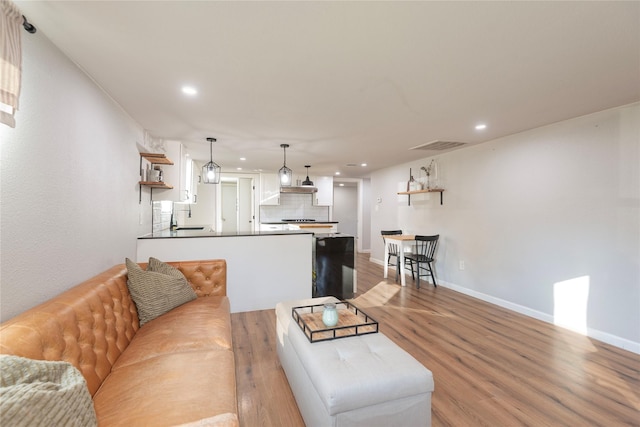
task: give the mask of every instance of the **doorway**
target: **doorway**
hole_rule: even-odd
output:
[[[371,221],[370,198],[370,180],[366,178],[361,179],[347,178],[334,179],[334,204],[332,212],[332,219],[339,222],[339,229],[341,233],[351,234],[356,237],[357,252],[369,252],[371,245],[370,225]]]
[[[235,233],[242,232],[250,232],[254,230],[255,207],[254,200],[255,195],[254,178],[250,176],[229,176],[221,175],[221,187],[219,205],[218,229],[223,232]]]
[[[340,232],[358,237],[358,185],[354,182],[338,182],[334,187],[334,195],[333,220],[339,222],[339,226]]]

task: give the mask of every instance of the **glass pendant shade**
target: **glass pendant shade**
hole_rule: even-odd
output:
[[[283,144],[279,145],[284,149],[284,163],[283,167],[279,171],[279,178],[281,186],[291,186],[292,182],[293,175],[292,174],[292,170],[286,166],[286,148],[290,146],[287,144]]]
[[[203,183],[208,184],[218,184],[220,181],[221,167],[214,162],[212,158],[212,143],[217,140],[214,138],[206,138],[210,143],[210,155],[211,153],[210,161],[202,167],[202,179]]]
[[[283,166],[279,171],[280,185],[283,186],[291,186],[292,178],[292,171],[289,167]]]

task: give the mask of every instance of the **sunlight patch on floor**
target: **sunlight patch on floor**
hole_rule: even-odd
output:
[[[396,284],[390,284],[384,281],[380,282],[364,294],[352,300],[355,305],[360,308],[381,306],[384,305],[400,291],[401,287]]]

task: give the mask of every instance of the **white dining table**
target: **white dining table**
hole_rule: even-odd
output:
[[[388,267],[389,245],[394,244],[398,246],[399,250],[399,259],[396,268],[401,270],[397,271],[400,275],[402,286],[406,286],[405,271],[404,267],[405,265],[405,250],[412,247],[415,243],[415,235],[385,235],[384,238],[385,242],[384,255],[384,278],[388,278]]]

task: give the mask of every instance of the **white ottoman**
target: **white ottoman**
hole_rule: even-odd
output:
[[[334,296],[278,303],[276,307],[277,352],[303,418],[307,427],[386,426],[431,426],[431,394],[434,389],[432,373],[410,355],[381,333],[342,338],[330,341],[310,343],[292,317],[292,307],[339,301]]]

